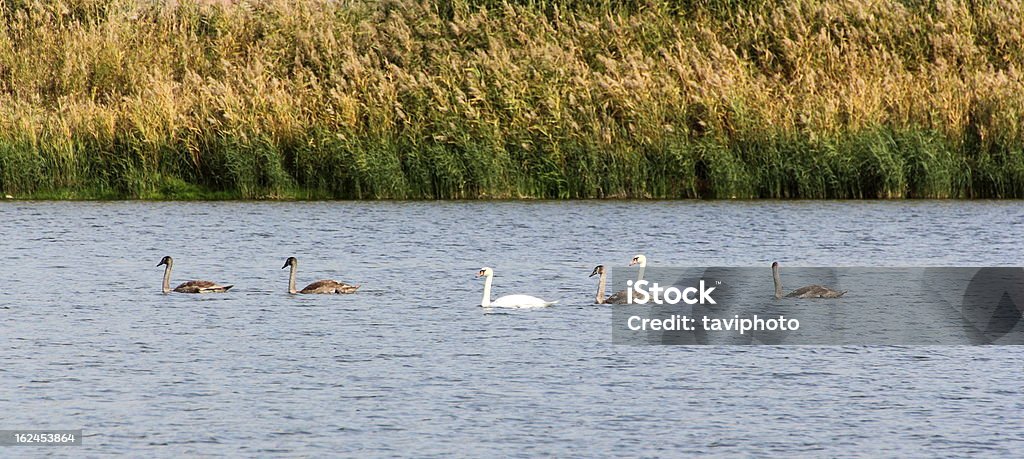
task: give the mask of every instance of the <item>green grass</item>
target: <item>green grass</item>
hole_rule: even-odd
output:
[[[43,2],[3,0],[0,11],[0,192],[25,199],[190,199],[821,198],[1024,198],[1024,12],[1019,2],[860,2],[668,1],[584,2],[569,0],[301,1],[177,2],[70,0]]]

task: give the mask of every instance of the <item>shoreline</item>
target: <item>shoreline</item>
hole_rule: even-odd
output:
[[[608,203],[628,203],[632,202],[649,203],[665,202],[670,203],[688,202],[693,203],[756,203],[760,202],[801,203],[834,203],[905,202],[1011,202],[1024,201],[1022,197],[996,198],[934,198],[930,197],[914,198],[631,198],[535,198],[531,197],[469,198],[375,198],[370,199],[282,197],[248,198],[239,196],[187,198],[165,197],[133,198],[115,198],[92,196],[58,197],[14,196],[8,195],[0,199],[0,203],[9,202],[129,202],[150,203],[173,202],[266,202],[270,203],[345,202],[358,203],[369,202],[392,203],[513,203],[522,202],[545,203],[581,202]]]

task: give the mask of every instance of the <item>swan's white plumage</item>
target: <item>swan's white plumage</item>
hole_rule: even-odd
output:
[[[489,307],[520,308],[546,307],[556,303],[558,301],[549,302],[539,298],[528,295],[516,294],[499,297],[492,301]]]
[[[493,270],[488,267],[484,267],[478,272],[477,277],[485,277],[485,282],[483,296],[481,302],[482,307],[521,308],[528,308],[547,307],[558,302],[549,302],[539,298],[528,295],[516,294],[503,296],[493,301],[490,298],[492,279],[493,281]]]

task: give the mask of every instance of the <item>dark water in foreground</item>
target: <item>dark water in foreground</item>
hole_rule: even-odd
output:
[[[4,203],[0,203],[0,395],[1,429],[85,429],[84,447],[72,449],[18,447],[0,455],[139,455],[433,456],[556,455],[561,456],[702,454],[828,456],[1022,456],[1024,448],[1024,347],[742,347],[614,346],[611,342],[609,306],[590,305],[597,282],[586,277],[595,264],[624,265],[637,253],[645,253],[651,265],[766,266],[776,259],[790,266],[1021,266],[1024,207],[1018,202],[569,203]],[[472,276],[483,265],[495,268],[494,296],[521,292],[561,301],[552,309],[487,312],[478,307],[483,284]],[[352,296],[293,297],[286,294],[287,271],[279,268],[291,254],[300,259],[299,285],[327,276],[364,285]],[[195,277],[236,284],[228,295],[160,295],[161,268],[155,266],[163,254],[176,257],[173,284]]]

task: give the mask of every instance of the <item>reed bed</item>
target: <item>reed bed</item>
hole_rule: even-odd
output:
[[[1020,1],[668,1],[586,2],[567,0],[497,1],[210,1],[2,0],[0,10],[0,192],[18,197],[184,199],[233,198],[457,199],[472,198],[1024,198],[1024,16]]]

